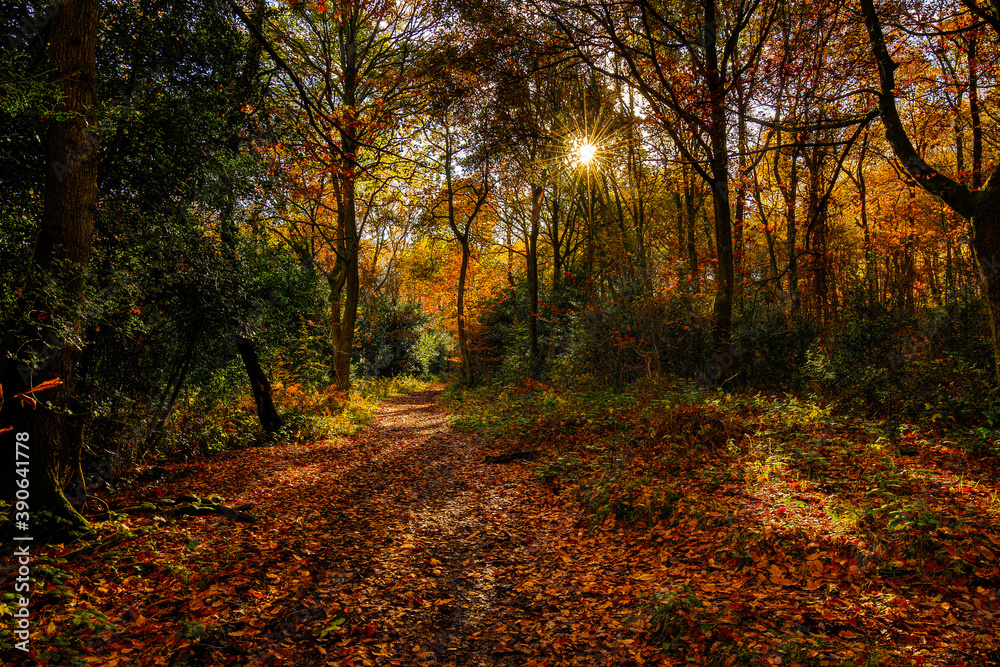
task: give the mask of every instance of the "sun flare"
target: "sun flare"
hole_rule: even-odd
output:
[[[590,165],[593,161],[598,148],[588,141],[581,141],[577,147],[576,156],[579,163],[585,166]]]

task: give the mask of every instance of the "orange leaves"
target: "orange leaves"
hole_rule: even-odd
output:
[[[48,390],[62,385],[63,381],[59,378],[52,378],[22,392],[15,394],[13,398],[18,400],[22,407],[29,407],[33,410],[37,405],[37,400],[31,395],[39,392]],[[0,433],[4,433],[13,429],[13,427],[0,428]],[[2,405],[4,398],[2,388],[0,386],[0,405]]]
[[[775,564],[771,564],[769,571],[769,578],[772,583],[783,586],[795,586],[796,581],[786,576],[782,568]]]
[[[680,664],[718,658],[719,664],[837,664],[878,651],[901,653],[923,646],[939,665],[949,657],[996,644],[994,629],[1000,615],[995,582],[1000,539],[995,529],[933,534],[933,550],[922,555],[896,533],[883,530],[878,551],[854,539],[821,535],[791,523],[794,506],[775,524],[770,495],[762,500],[742,487],[705,484],[689,468],[676,471],[676,512],[648,523],[629,523],[626,512],[592,528],[570,488],[554,489],[538,481],[531,463],[483,466],[484,447],[467,434],[455,434],[425,393],[397,398],[381,407],[375,425],[348,440],[243,450],[172,468],[165,495],[216,493],[253,502],[271,519],[249,526],[199,516],[165,526],[119,548],[119,556],[81,555],[67,587],[121,623],[113,630],[96,630],[106,654],[87,656],[104,665],[112,652],[139,664],[152,654],[173,665],[197,643],[206,664],[223,664],[236,653],[257,664],[280,645],[284,664],[459,664],[578,665]],[[73,607],[38,602],[40,643],[68,626]],[[211,642],[177,634],[198,624],[214,628]],[[543,433],[553,449],[566,441],[553,417]],[[718,470],[727,464],[721,449],[713,449],[700,464]],[[795,494],[819,494],[822,483],[796,484]],[[658,624],[673,634],[656,641],[650,630]],[[130,522],[153,522],[150,515],[137,515]],[[165,636],[175,644],[150,643]]]
[[[31,394],[53,388],[63,384],[62,380],[58,378],[54,378],[43,382],[28,390],[21,393],[24,394]]]

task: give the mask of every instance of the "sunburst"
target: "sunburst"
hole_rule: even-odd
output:
[[[598,147],[587,138],[581,138],[573,148],[573,156],[578,164],[582,166],[587,167],[594,162],[598,149]]]

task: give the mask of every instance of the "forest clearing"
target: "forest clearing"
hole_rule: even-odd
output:
[[[0,13],[0,298],[0,659],[14,665],[440,665],[444,666],[669,665],[829,667],[1000,666],[1000,175],[1000,0],[8,0]]]

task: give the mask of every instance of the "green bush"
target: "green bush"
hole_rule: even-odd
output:
[[[352,374],[359,379],[384,378],[406,375],[436,375],[446,371],[449,357],[454,346],[452,337],[445,331],[432,325],[421,307],[407,304],[398,305],[385,298],[378,298],[360,314]]]
[[[412,359],[413,371],[419,375],[434,376],[442,374],[450,369],[450,357],[455,345],[454,338],[446,331],[429,327],[425,325],[420,331],[412,353]]]

